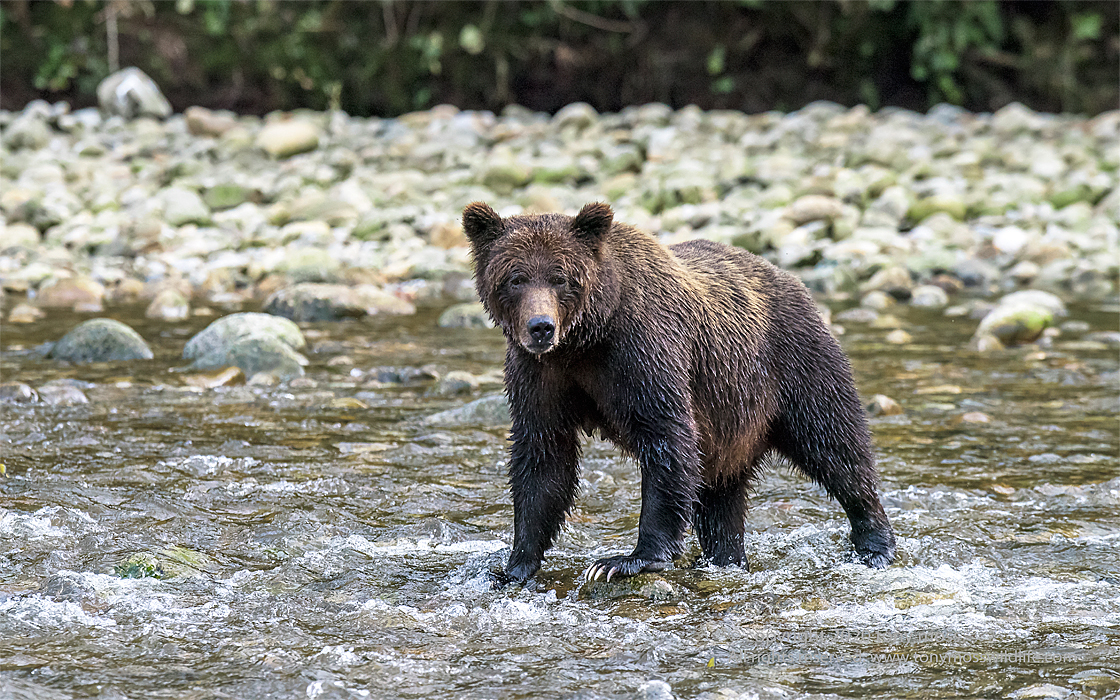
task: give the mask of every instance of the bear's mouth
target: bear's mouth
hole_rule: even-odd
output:
[[[545,342],[532,341],[526,342],[522,341],[522,346],[529,352],[535,355],[540,355],[545,353],[552,349],[556,344],[550,340]]]

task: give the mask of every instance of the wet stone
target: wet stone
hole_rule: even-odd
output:
[[[1055,296],[1052,300],[1037,293],[1015,293],[1003,298],[996,307],[983,318],[975,333],[975,338],[990,336],[997,338],[1003,345],[1015,345],[1032,342],[1038,338],[1046,328],[1054,324],[1056,310],[1064,311],[1064,307]]]
[[[158,293],[147,308],[145,314],[146,318],[168,321],[177,321],[187,319],[190,314],[189,302],[183,294],[176,289],[166,288]]]
[[[98,104],[103,112],[110,115],[116,115],[129,119],[145,116],[163,119],[171,115],[172,107],[155,82],[145,73],[136,67],[128,67],[106,77],[97,87]]]
[[[432,369],[413,367],[376,367],[369,370],[368,375],[376,382],[384,384],[404,384],[421,381],[431,381],[439,377]]]
[[[451,396],[469,394],[478,389],[479,383],[479,379],[469,372],[459,371],[451,371],[439,379],[436,385],[432,390],[432,394],[443,396]]]
[[[616,577],[609,581],[603,579],[587,582],[581,592],[581,596],[595,600],[608,600],[629,597],[637,597],[656,602],[667,602],[683,598],[683,593],[661,576],[646,574],[640,574],[632,577]]]
[[[882,394],[875,394],[865,408],[871,416],[882,416],[899,415],[905,412],[902,407],[896,400]]]
[[[53,346],[49,354],[50,358],[77,363],[124,361],[145,359],[153,359],[153,352],[141,336],[128,326],[116,320],[103,318],[89,320],[75,327]]]
[[[508,400],[504,394],[497,394],[478,399],[462,406],[437,413],[423,419],[422,423],[429,426],[449,427],[471,425],[487,425],[494,426],[510,424],[509,405]]]
[[[306,341],[298,326],[290,320],[269,314],[247,312],[228,315],[216,320],[188,341],[183,350],[183,359],[195,360],[191,367],[198,369],[217,369],[233,363],[227,361],[229,350],[240,338],[255,334],[272,335],[296,350],[306,347]]]
[[[924,308],[942,308],[948,305],[949,301],[949,297],[945,290],[939,286],[931,285],[920,285],[912,290],[909,303],[913,306]]]
[[[0,402],[9,403],[31,403],[39,401],[38,395],[30,385],[20,382],[6,382],[0,384]]]
[[[415,306],[372,285],[359,285],[355,287],[314,283],[302,283],[278,290],[271,295],[264,305],[265,312],[299,321],[328,321],[382,314],[407,315],[415,313]]]
[[[319,128],[310,122],[298,120],[291,120],[272,123],[263,128],[256,139],[257,146],[273,157],[280,159],[289,157],[316,149],[320,142],[320,133]]]
[[[49,308],[73,308],[79,305],[93,305],[100,306],[105,295],[105,288],[99,283],[87,277],[74,277],[58,279],[41,287],[38,293],[37,302],[40,307]]]
[[[835,315],[835,321],[843,323],[872,323],[879,318],[879,314],[873,309],[861,307],[857,307],[840,312]]]
[[[20,324],[32,323],[42,318],[46,315],[41,309],[26,303],[19,303],[10,310],[8,317],[8,322]]]
[[[227,367],[215,372],[195,375],[190,376],[185,379],[186,383],[190,386],[203,389],[210,389],[219,387],[236,385],[245,383],[246,378],[244,372],[238,367]]]
[[[51,382],[41,385],[38,389],[39,396],[44,403],[54,406],[68,406],[89,403],[89,399],[82,390],[65,380]]]
[[[438,317],[437,326],[444,328],[495,328],[494,324],[480,302],[471,302],[454,305],[448,308]]]
[[[188,342],[183,351],[184,359],[193,359],[192,369],[239,368],[252,382],[256,375],[267,373],[280,382],[304,375],[303,366],[308,362],[295,348],[305,346],[306,342],[298,328],[290,321],[265,314],[234,314],[214,322]],[[225,383],[236,380],[230,376]]]

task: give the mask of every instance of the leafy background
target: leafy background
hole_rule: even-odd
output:
[[[352,114],[390,116],[443,103],[497,110],[512,102],[548,112],[580,99],[605,112],[652,101],[754,111],[795,109],[816,99],[923,110],[941,101],[989,112],[1017,99],[1037,110],[1094,114],[1119,106],[1120,2],[998,2],[991,0],[788,2],[653,2],[644,0],[429,2],[406,0],[281,2],[274,0],[133,0],[34,2],[23,0],[0,4],[0,107],[17,110],[32,98],[66,99],[76,106],[93,104],[96,84],[117,66],[137,65],[154,77],[178,111],[194,103],[255,114],[278,109],[339,107]]]

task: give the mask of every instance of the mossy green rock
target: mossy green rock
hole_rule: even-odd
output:
[[[1083,201],[1092,202],[1096,193],[1087,185],[1082,183],[1069,187],[1056,190],[1049,197],[1050,203],[1057,209],[1061,209],[1074,203]]]
[[[210,188],[203,194],[203,202],[212,210],[221,210],[233,208],[250,200],[252,192],[247,188],[234,184],[222,184]]]
[[[216,567],[214,560],[206,554],[183,547],[175,546],[156,553],[148,552],[134,554],[113,567],[113,573],[120,578],[153,578],[162,580],[195,575],[215,571]]]
[[[514,161],[500,161],[489,164],[482,173],[480,179],[480,183],[499,194],[510,194],[514,190],[523,186],[531,180],[532,174],[527,167]]]
[[[1053,325],[1054,315],[1052,311],[1039,305],[1025,304],[1015,304],[1005,305],[1001,304],[986,315],[977,330],[974,337],[993,336],[1005,345],[1012,345],[1028,343],[1037,339],[1045,328]]]
[[[944,195],[934,195],[916,200],[910,207],[907,213],[908,218],[915,222],[920,222],[938,212],[945,212],[960,222],[965,219],[967,211],[966,203],[961,196]]]
[[[53,346],[49,354],[51,358],[77,363],[103,362],[153,359],[153,352],[142,337],[127,325],[112,319],[93,319],[79,324]]]

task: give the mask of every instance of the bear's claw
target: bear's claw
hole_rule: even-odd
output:
[[[659,571],[668,567],[670,562],[657,561],[631,556],[615,556],[601,559],[594,563],[587,571],[584,579],[589,582],[605,577],[608,582],[617,574],[622,577],[629,577],[645,571]]]

